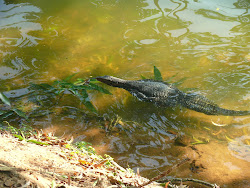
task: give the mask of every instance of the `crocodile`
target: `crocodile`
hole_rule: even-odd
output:
[[[148,79],[140,80],[126,80],[111,76],[100,76],[95,79],[110,86],[121,88],[126,90],[136,97],[141,101],[151,102],[158,106],[169,107],[174,107],[178,105],[199,112],[209,115],[213,115],[236,116],[241,116],[250,115],[250,111],[240,111],[225,109],[220,107],[212,101],[205,97],[201,95],[194,93],[186,93],[173,86],[174,85],[165,82]]]

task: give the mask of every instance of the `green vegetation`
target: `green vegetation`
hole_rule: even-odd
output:
[[[32,129],[33,128],[27,125],[23,124],[22,124],[21,128],[17,128],[12,126],[6,121],[3,122],[8,126],[4,128],[0,128],[1,131],[3,131],[5,130],[11,134],[15,137],[22,141],[30,142],[34,143],[38,145],[49,145],[49,144],[43,141],[39,140],[41,136],[42,135],[37,134],[37,132]],[[49,140],[49,137],[46,139]]]
[[[96,113],[97,111],[91,102],[89,98],[88,90],[94,90],[106,94],[111,94],[109,91],[97,85],[98,82],[94,79],[85,79],[79,78],[74,81],[71,81],[76,74],[73,74],[62,80],[55,81],[51,84],[45,83],[37,84],[31,83],[29,89],[31,92],[21,98],[25,98],[27,95],[29,99],[24,99],[24,102],[20,101],[11,102],[11,100],[2,92],[0,92],[0,100],[3,104],[0,103],[0,123],[15,115],[21,118],[28,120],[28,117],[33,117],[45,115],[52,112],[48,108],[57,104],[62,99],[63,95],[67,94],[71,94],[75,97],[79,99],[81,103],[85,105],[86,108],[92,112]],[[33,103],[33,107],[30,107],[31,111],[23,110],[28,103]]]
[[[80,141],[80,142],[75,143],[76,147],[81,150],[84,150],[90,153],[91,154],[96,154],[96,153],[95,149],[91,146],[93,144],[84,141]]]
[[[178,73],[172,76],[166,80],[164,81],[162,77],[162,75],[159,69],[155,66],[154,67],[153,72],[154,70],[154,75],[153,79],[159,81],[163,81],[169,83],[170,83],[174,86],[177,87],[181,85],[187,78],[187,77],[182,78],[179,80],[175,82],[173,82],[173,80],[178,74]],[[186,88],[181,91],[185,92],[189,92],[198,89],[196,88]],[[141,76],[142,79],[148,79],[142,75]]]
[[[154,79],[156,80],[163,81],[161,74],[161,73],[157,67],[155,65],[154,67]]]
[[[68,91],[80,100],[87,108],[93,112],[97,112],[95,108],[91,102],[87,91],[90,90],[96,90],[103,93],[107,94],[111,94],[109,91],[95,84],[98,82],[94,79],[89,79],[85,80],[81,78],[79,78],[75,81],[71,82],[71,79],[77,74],[74,74],[70,76],[61,81],[54,81],[54,83],[50,85],[45,83],[41,84],[31,84],[31,88],[29,89],[33,89],[36,93],[36,95],[39,95],[39,93],[43,93],[45,92],[50,95],[50,97],[54,98],[58,100],[61,99],[64,94]],[[39,100],[40,104],[42,104],[41,100],[40,102]]]
[[[17,115],[26,119],[27,119],[27,117],[23,111],[15,107],[12,107],[11,101],[1,92],[0,93],[0,98],[3,103],[6,107],[4,109],[0,109],[0,121],[1,121],[10,116],[14,114],[18,114]]]

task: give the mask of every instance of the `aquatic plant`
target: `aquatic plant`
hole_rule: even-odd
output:
[[[2,101],[5,106],[6,107],[2,106],[4,107],[0,109],[0,121],[2,121],[8,117],[13,115],[15,114],[26,119],[27,119],[27,117],[25,113],[23,111],[12,105],[10,99],[2,92],[0,92],[0,101]]]
[[[153,80],[162,81],[169,83],[170,83],[174,86],[176,87],[182,84],[183,84],[183,82],[188,78],[186,77],[182,78],[179,80],[175,82],[173,82],[173,80],[178,74],[178,73],[165,80],[163,80],[162,75],[159,69],[158,69],[155,65],[153,69],[154,75]],[[185,92],[192,91],[198,89],[196,88],[186,88],[181,91]],[[142,75],[141,74],[141,78],[144,79],[153,79],[151,78],[147,78]]]
[[[51,84],[44,83],[40,84],[36,84],[32,83],[30,89],[31,90],[35,91],[36,95],[38,95],[45,92],[46,93],[50,95],[50,98],[56,98],[57,102],[58,102],[67,91],[69,92],[79,99],[87,108],[93,112],[97,112],[97,111],[91,102],[87,91],[90,90],[94,90],[107,94],[111,94],[109,91],[100,86],[96,85],[96,80],[94,79],[85,79],[79,78],[75,80],[77,81],[71,81],[71,79],[77,74],[73,74],[64,79],[59,81],[55,81]],[[39,97],[37,97],[39,103],[42,104],[42,101],[39,101]]]
[[[188,78],[186,77],[182,78],[179,80],[175,82],[173,82],[173,80],[178,74],[178,73],[174,75],[167,79],[165,82],[170,83],[174,86],[176,87],[182,84],[183,84],[183,82]],[[160,71],[155,65],[154,67],[154,80],[163,81],[163,79]],[[186,92],[192,91],[198,89],[196,88],[186,88],[181,91]]]

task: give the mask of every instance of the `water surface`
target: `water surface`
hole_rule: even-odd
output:
[[[27,94],[30,82],[37,83],[50,83],[55,80],[62,79],[74,73],[79,72],[77,77],[89,78],[90,76],[111,75],[126,79],[141,79],[141,75],[148,77],[153,77],[153,65],[157,66],[165,80],[171,76],[176,75],[173,82],[186,78],[180,89],[189,88],[199,88],[195,91],[207,97],[223,107],[236,110],[249,110],[250,90],[250,67],[249,38],[250,24],[249,9],[250,5],[247,0],[200,1],[162,0],[113,1],[103,0],[47,1],[22,1],[0,0],[0,90],[12,99]],[[94,92],[90,93],[92,102],[98,110],[98,118],[82,106],[77,99],[65,96],[60,104],[52,109],[54,113],[37,118],[33,118],[29,123],[34,127],[50,131],[55,131],[56,135],[75,136],[76,140],[83,140],[93,143],[99,153],[107,153],[114,157],[118,163],[125,167],[129,166],[135,170],[139,167],[140,174],[150,178],[165,170],[187,156],[196,162],[197,171],[187,164],[173,172],[169,177],[186,177],[197,178],[219,184],[223,187],[243,187],[250,183],[248,170],[250,154],[249,141],[249,134],[250,120],[248,116],[242,117],[231,117],[209,116],[186,109],[163,109],[139,101],[124,90],[101,85],[113,92],[112,96]],[[105,132],[105,127],[112,119],[117,121],[116,127],[110,132]],[[180,146],[175,140],[177,136],[182,139],[187,140],[188,146]],[[10,123],[15,124],[21,123],[14,120],[9,119]],[[87,114],[78,110],[83,109]]]

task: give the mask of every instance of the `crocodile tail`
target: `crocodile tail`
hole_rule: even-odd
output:
[[[233,116],[243,116],[250,115],[250,111],[238,111],[232,110],[221,108],[219,106],[217,115]]]
[[[216,115],[235,116],[239,116],[250,115],[250,111],[238,111],[225,109],[220,107],[216,104],[205,97],[197,94],[190,94],[182,93],[184,94],[181,103],[181,105],[189,109],[199,112],[209,115]]]
[[[101,77],[96,77],[97,80],[106,84],[110,86],[116,87],[123,88],[126,86],[127,80],[125,80],[118,78],[110,76],[99,76]]]

